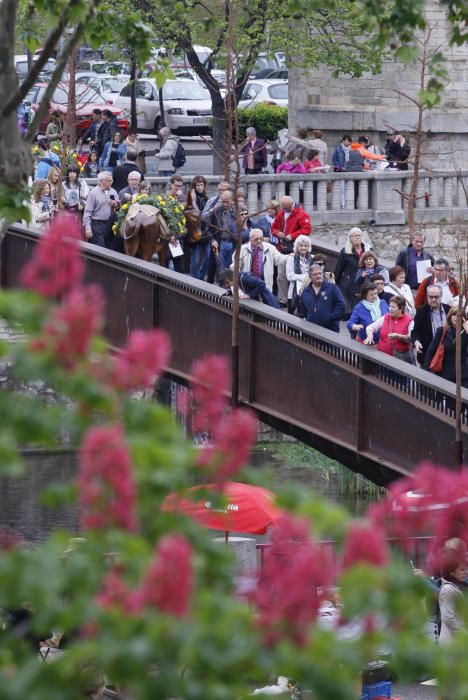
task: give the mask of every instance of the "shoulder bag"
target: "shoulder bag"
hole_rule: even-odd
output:
[[[437,373],[441,373],[442,371],[443,363],[445,352],[444,340],[446,332],[446,325],[444,324],[440,342],[439,343],[428,368],[430,372]]]

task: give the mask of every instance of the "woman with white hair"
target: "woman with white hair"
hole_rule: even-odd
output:
[[[308,279],[308,274],[312,259],[311,250],[312,247],[310,237],[303,235],[299,235],[294,242],[293,255],[288,256],[286,263],[286,277],[289,283],[288,294],[288,312],[294,315],[299,299],[299,290],[303,285],[304,279]]]
[[[362,255],[372,247],[363,240],[364,235],[361,229],[357,227],[353,227],[349,232],[347,241],[344,247],[339,254],[334,274],[336,284],[340,287],[347,304],[347,319],[355,306],[358,302],[358,287],[356,283],[356,277],[359,267],[359,263]]]

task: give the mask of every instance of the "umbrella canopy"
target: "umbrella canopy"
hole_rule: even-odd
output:
[[[257,486],[235,482],[227,482],[223,491],[223,495],[227,503],[223,508],[216,508],[207,497],[197,501],[186,497],[187,494],[193,494],[200,490],[217,490],[216,485],[212,484],[193,487],[179,494],[170,494],[164,499],[161,509],[165,511],[181,512],[188,515],[205,527],[219,530],[258,534],[264,534],[269,526],[282,517],[283,511],[274,504],[275,495],[267,489]]]

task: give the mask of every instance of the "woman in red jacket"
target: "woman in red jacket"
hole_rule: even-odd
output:
[[[374,344],[374,333],[379,332],[378,350],[411,364],[414,364],[412,348],[411,347],[411,333],[414,323],[413,318],[404,312],[405,306],[405,299],[399,296],[395,296],[390,299],[389,306],[389,313],[382,316],[366,327],[366,338],[363,343],[369,345]]]

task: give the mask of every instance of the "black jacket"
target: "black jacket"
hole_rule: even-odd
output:
[[[429,305],[425,303],[425,305],[417,309],[414,319],[414,327],[411,336],[412,343],[419,341],[422,345],[422,352],[416,355],[421,366],[423,367],[425,363],[425,358],[430,345],[433,339],[433,333],[431,319],[431,313]],[[448,305],[443,304],[444,311],[447,314],[450,308]]]
[[[345,252],[345,248],[343,248],[338,257],[336,267],[334,272],[335,276],[335,283],[338,285],[345,296],[356,296],[358,289],[355,280],[358,269],[360,259],[356,252],[348,253]],[[362,250],[365,250],[364,244],[362,244]]]
[[[405,271],[406,278],[408,276],[409,254],[409,249],[413,247],[411,243],[405,248],[401,249],[398,254],[396,260],[395,265],[402,267]],[[434,257],[427,250],[423,249],[422,257],[418,260],[430,260],[432,267],[434,264]]]
[[[113,188],[118,192],[128,186],[128,176],[130,172],[135,171],[139,172],[141,175],[141,181],[145,180],[144,179],[144,175],[140,168],[134,163],[126,162],[121,165],[116,167],[113,171]]]
[[[391,142],[386,149],[386,153],[388,160],[390,160],[393,166],[400,170],[408,170],[408,160],[411,150],[411,149],[407,142],[402,146],[396,142]]]
[[[445,332],[444,345],[445,352],[442,367],[442,371],[438,376],[455,383],[456,375],[455,355],[456,349],[454,332],[450,331]],[[468,335],[463,331],[461,337],[462,343],[461,349],[462,351],[461,359],[462,371],[462,385],[468,389]],[[433,357],[440,342],[442,335],[443,328],[438,328],[426,354],[424,368],[428,369]]]

